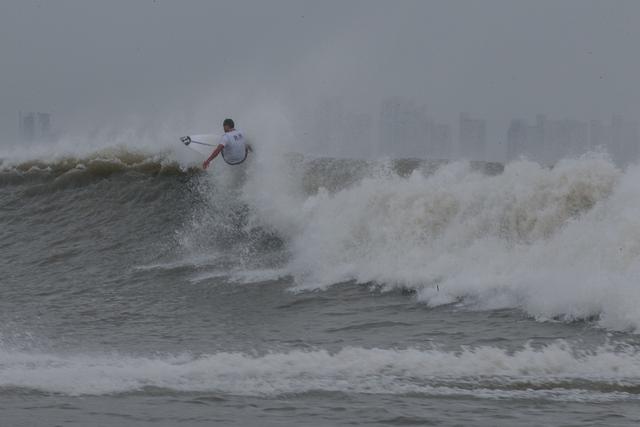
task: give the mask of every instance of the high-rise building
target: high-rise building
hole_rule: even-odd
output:
[[[633,161],[637,160],[640,153],[640,136],[637,123],[627,121],[620,115],[615,114],[612,118],[611,123],[608,125],[599,120],[591,120],[589,127],[589,143],[590,149],[602,150],[606,150],[614,161],[621,165],[625,165]]]
[[[522,156],[528,158],[532,156],[530,138],[532,135],[531,128],[525,119],[512,119],[509,126],[507,134],[507,160],[509,161],[514,160]]]
[[[545,132],[545,137],[548,137],[552,145],[549,147],[554,159],[575,157],[585,153],[589,150],[588,124],[574,119],[565,119],[561,120],[549,120],[549,132]]]
[[[440,160],[451,159],[452,155],[452,149],[453,139],[451,126],[444,124],[440,124],[429,120],[428,129],[428,146],[429,148],[427,158],[432,159],[438,159]]]
[[[639,148],[639,139],[638,124],[634,122],[629,122],[624,119],[622,115],[616,114],[612,117],[610,134],[611,136],[609,151],[613,159],[621,165],[625,165],[637,159]]]
[[[425,106],[416,106],[413,100],[402,97],[391,97],[383,100],[380,115],[380,153],[398,158],[403,157],[419,157],[423,158],[427,156],[427,150],[428,126]]]
[[[485,160],[486,156],[486,147],[487,133],[486,120],[471,118],[468,113],[461,113],[459,120],[459,135],[460,155],[464,158],[471,160]]]
[[[591,120],[589,126],[589,147],[591,150],[606,149],[611,145],[611,128],[603,123],[601,120]]]
[[[35,138],[35,124],[36,122],[35,117],[35,113],[25,113],[19,112],[19,131],[20,139],[24,142],[32,142]]]
[[[577,156],[589,151],[589,125],[583,122],[571,119],[551,120],[539,113],[536,117],[535,125],[529,126],[526,120],[518,119],[513,119],[507,132],[507,160],[513,160],[521,156],[543,164],[552,164],[561,158]]]
[[[50,139],[52,135],[51,128],[51,114],[38,112],[19,112],[19,121],[18,126],[20,138],[23,142],[35,142]]]
[[[535,124],[530,130],[529,141],[529,148],[525,151],[531,154],[531,159],[544,164],[553,164],[554,148],[553,142],[549,134],[549,121],[546,115],[542,114],[537,114]]]

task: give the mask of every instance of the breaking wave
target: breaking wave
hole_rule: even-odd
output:
[[[399,287],[415,291],[418,299],[431,307],[456,302],[471,309],[518,307],[538,320],[595,320],[599,326],[614,330],[636,331],[640,326],[640,168],[634,166],[621,170],[605,157],[597,154],[561,161],[550,169],[525,160],[506,165],[432,162],[414,160],[376,161],[305,158],[297,154],[260,151],[239,182],[230,168],[214,166],[207,174],[199,171],[197,159],[183,161],[170,151],[151,153],[116,147],[85,156],[0,163],[0,186],[26,186],[28,195],[75,187],[99,181],[103,188],[128,186],[126,180],[112,178],[125,176],[137,179],[132,200],[144,199],[144,186],[158,178],[174,182],[169,186],[157,186],[157,197],[148,202],[164,204],[147,209],[173,209],[165,204],[180,199],[180,210],[191,209],[193,214],[176,233],[181,258],[197,255],[220,243],[238,253],[224,265],[235,272],[244,268],[275,270],[293,277],[296,291],[315,290],[352,281],[389,288]],[[260,263],[233,265],[233,259],[245,262],[244,255]],[[16,192],[11,203],[22,197]],[[177,195],[188,192],[190,199]]]
[[[204,392],[251,396],[267,396],[321,392],[338,392],[376,394],[472,396],[479,398],[529,398],[574,401],[603,401],[636,399],[640,398],[640,355],[630,347],[612,349],[605,346],[588,351],[576,349],[566,342],[559,341],[541,348],[526,347],[513,351],[488,346],[449,351],[434,349],[390,349],[347,347],[334,352],[319,350],[276,352],[258,355],[246,353],[225,352],[198,355],[184,354],[140,357],[117,354],[75,354],[67,355],[39,354],[0,350],[0,391],[14,389],[70,395],[100,395],[156,391],[161,393],[188,392]]]
[[[548,169],[527,161],[509,163],[502,174],[490,174],[473,168],[467,163],[449,163],[427,173],[418,168],[404,176],[382,168],[342,189],[330,191],[322,187],[314,194],[297,196],[290,190],[285,197],[264,198],[249,184],[245,189],[259,222],[275,228],[281,236],[287,236],[291,257],[288,267],[295,278],[299,290],[315,289],[350,281],[416,289],[419,299],[432,306],[460,301],[469,307],[484,308],[519,307],[537,319],[570,321],[596,319],[601,326],[617,330],[636,330],[640,325],[640,170],[634,166],[623,172],[603,155],[590,155],[577,159],[565,160]]]

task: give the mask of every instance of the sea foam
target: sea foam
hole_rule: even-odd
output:
[[[604,156],[596,154],[560,162],[550,169],[525,160],[508,164],[502,174],[491,176],[479,172],[463,162],[449,163],[430,175],[415,169],[408,177],[402,177],[382,167],[345,188],[331,192],[321,187],[312,195],[295,188],[296,179],[286,179],[284,173],[261,175],[259,168],[245,187],[245,195],[257,222],[276,229],[288,242],[291,258],[287,268],[295,276],[297,290],[317,289],[347,281],[415,289],[420,300],[430,305],[446,304],[462,299],[480,308],[519,307],[537,319],[578,320],[596,318],[601,326],[617,330],[636,330],[640,325],[640,169],[632,166],[623,172]],[[279,183],[268,192],[269,183]]]
[[[0,350],[0,388],[14,388],[69,395],[97,395],[144,392],[152,388],[168,393],[183,392],[205,392],[252,396],[268,396],[317,392],[335,392],[389,394],[464,395],[489,398],[549,398],[571,400],[609,400],[637,398],[640,387],[640,355],[628,346],[614,351],[605,345],[591,350],[578,350],[562,340],[540,348],[525,347],[512,352],[491,346],[463,348],[458,351],[413,348],[391,349],[348,347],[332,352],[323,349],[256,354],[233,352],[193,355],[187,353],[175,355],[132,356],[119,354],[66,354],[62,355]]]

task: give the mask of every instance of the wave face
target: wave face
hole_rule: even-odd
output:
[[[100,191],[103,207],[92,221],[106,231],[115,223],[127,240],[135,240],[135,230],[145,228],[150,212],[162,213],[168,232],[144,237],[139,241],[159,248],[157,262],[162,264],[210,253],[219,255],[220,268],[232,271],[270,269],[293,278],[295,290],[323,289],[347,282],[374,284],[386,289],[399,288],[415,291],[419,300],[432,307],[459,302],[471,309],[519,308],[537,320],[596,320],[604,329],[636,331],[640,324],[640,176],[638,166],[621,171],[605,157],[594,155],[561,162],[551,169],[523,161],[502,166],[493,164],[437,163],[413,160],[397,161],[368,161],[306,158],[292,154],[275,156],[265,153],[241,169],[215,166],[206,174],[197,169],[198,161],[178,161],[171,152],[143,153],[118,148],[78,158],[70,157],[48,161],[38,160],[0,163],[1,202],[12,208],[3,214],[13,239],[20,234],[20,218],[52,224],[62,233],[79,233],[66,222],[67,212],[86,210],[86,191]],[[118,216],[108,214],[108,198],[133,207],[124,224]],[[25,248],[26,257],[46,256],[45,248]],[[59,210],[49,209],[54,200]]]

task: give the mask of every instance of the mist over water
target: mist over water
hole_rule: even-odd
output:
[[[558,135],[541,142],[532,136],[508,142],[511,120],[536,126],[537,115],[547,115],[550,133],[578,122],[589,128],[594,119],[605,134],[612,118],[635,126],[636,136],[623,137],[610,150],[618,163],[637,157],[638,90],[635,80],[640,64],[632,53],[638,31],[632,18],[640,12],[635,1],[620,1],[614,8],[596,1],[488,2],[406,1],[401,7],[385,1],[355,1],[347,2],[276,2],[266,6],[240,1],[232,5],[204,4],[186,6],[163,2],[87,5],[8,2],[2,14],[5,94],[0,105],[0,145],[5,150],[16,149],[21,143],[17,120],[19,112],[50,112],[54,139],[73,140],[76,146],[99,140],[170,144],[177,135],[219,132],[222,118],[233,117],[245,131],[262,138],[271,121],[256,119],[272,113],[285,119],[277,121],[278,136],[306,153],[334,157],[433,157],[430,132],[414,132],[427,122],[450,130],[446,159],[503,161],[516,148],[510,160],[522,155],[549,165],[567,155],[574,157],[617,138],[610,135],[590,138],[592,143]],[[464,111],[474,120],[485,121],[485,137],[467,140],[461,135],[460,116]],[[390,134],[383,129],[384,104],[401,99],[399,123]],[[404,129],[414,137],[388,138]],[[571,143],[583,148],[573,153]]]

